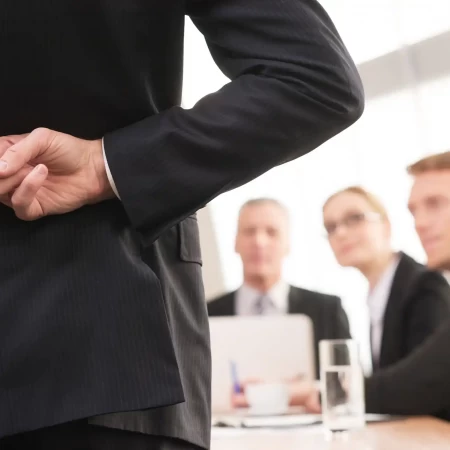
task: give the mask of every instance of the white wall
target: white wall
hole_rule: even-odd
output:
[[[206,299],[211,299],[225,291],[226,287],[223,275],[224,271],[219,256],[219,250],[217,237],[215,228],[212,221],[211,212],[210,208],[207,207],[200,210],[197,215],[199,223],[203,265],[202,269],[204,282],[205,293]]]

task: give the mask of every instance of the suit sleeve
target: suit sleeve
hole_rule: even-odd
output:
[[[276,166],[304,155],[346,128],[358,119],[363,110],[363,88],[356,68],[331,20],[316,0],[186,0],[187,12],[204,36],[217,65],[232,81],[216,93],[206,96],[190,110],[175,107],[104,136],[106,157],[119,194],[133,226],[144,233],[149,242],[156,239],[160,233],[200,208],[220,194],[243,184]]]
[[[450,315],[450,287],[445,279],[441,274],[431,271],[425,271],[416,283],[408,312],[407,335],[406,339],[407,353],[411,352],[428,338]]]
[[[335,335],[334,339],[350,339],[351,337],[350,328],[347,314],[342,306],[341,298],[336,297],[335,308]]]
[[[406,358],[396,364],[377,372],[365,381],[366,409],[368,413],[377,413],[407,415],[422,415],[435,414],[450,407],[450,320],[447,320],[443,325],[417,349]]]

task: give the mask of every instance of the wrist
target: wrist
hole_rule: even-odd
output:
[[[108,178],[103,152],[102,139],[89,142],[89,155],[90,167],[93,180],[91,184],[91,189],[89,197],[91,204],[114,198],[116,197]]]

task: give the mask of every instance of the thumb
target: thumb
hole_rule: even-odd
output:
[[[48,148],[54,136],[54,132],[44,128],[37,128],[26,137],[7,148],[0,161],[0,178],[5,178],[15,174],[28,163],[37,157]]]

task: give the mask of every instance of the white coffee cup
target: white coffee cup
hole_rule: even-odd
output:
[[[272,415],[285,413],[288,409],[289,405],[289,393],[287,385],[283,383],[257,383],[253,384],[246,385],[246,395],[247,401],[250,407],[250,412],[256,414],[270,414]]]

